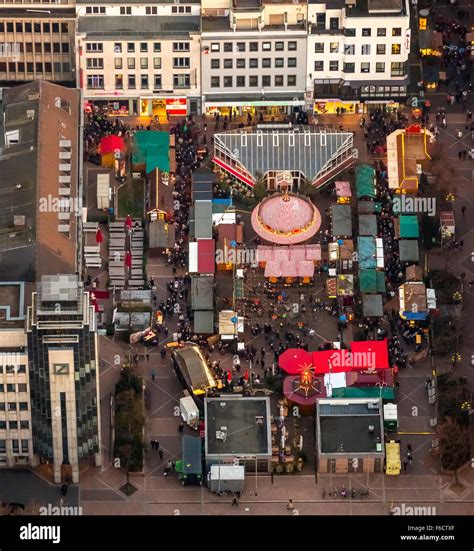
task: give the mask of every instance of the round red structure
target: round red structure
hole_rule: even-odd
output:
[[[252,225],[257,234],[266,241],[281,245],[288,245],[300,243],[308,240],[316,234],[321,225],[321,215],[313,203],[306,197],[289,193],[277,193],[264,199],[252,212]]]

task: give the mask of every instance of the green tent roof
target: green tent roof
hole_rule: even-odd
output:
[[[356,169],[356,183],[357,197],[359,198],[363,197],[376,198],[376,189],[375,170],[371,166],[363,164],[364,165],[359,165]]]
[[[358,247],[359,267],[362,269],[372,269],[376,268],[376,245],[375,238],[371,236],[358,236]]]
[[[380,387],[355,387],[351,387],[339,388],[334,388],[332,391],[332,398],[380,398]],[[382,399],[389,400],[395,399],[394,387],[382,387]]]
[[[132,160],[133,164],[146,164],[146,173],[148,174],[156,168],[163,172],[170,172],[169,148],[170,144],[170,138],[169,133],[157,131],[140,131],[135,133],[134,138],[133,153]]]
[[[385,280],[383,272],[379,272],[374,269],[363,269],[359,271],[359,284],[361,293],[372,293],[385,292]]]
[[[400,238],[419,238],[419,225],[417,216],[413,215],[403,215],[399,217],[400,227]]]

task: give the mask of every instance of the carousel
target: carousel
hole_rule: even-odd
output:
[[[251,219],[254,230],[265,241],[278,245],[292,245],[301,243],[309,240],[317,233],[321,225],[321,216],[318,210],[309,198],[291,193],[276,193],[266,198],[253,210]]]

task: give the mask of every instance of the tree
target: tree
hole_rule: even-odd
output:
[[[262,179],[254,186],[253,191],[253,193],[256,200],[258,202],[262,201],[267,195],[267,188],[265,183]]]
[[[459,487],[458,470],[470,459],[470,445],[469,436],[467,430],[462,428],[453,418],[449,417],[438,429],[442,469],[451,470],[454,472],[455,485]]]
[[[116,396],[116,413],[115,422],[116,432],[121,435],[127,435],[131,437],[135,435],[139,435],[144,423],[143,406],[142,399],[136,393],[134,389],[130,389],[122,392]]]
[[[317,196],[319,192],[318,191],[316,187],[310,183],[306,181],[305,181],[301,183],[299,190],[300,194],[304,195],[314,200]]]

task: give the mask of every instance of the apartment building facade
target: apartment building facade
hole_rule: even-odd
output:
[[[364,113],[370,107],[378,106],[395,108],[408,97],[408,58],[410,50],[410,16],[408,0],[332,0],[316,2],[309,0],[308,8],[307,87],[308,96],[312,96],[312,105],[315,114],[338,113]]]
[[[53,464],[55,483],[61,482],[67,473],[76,484],[79,480],[79,469],[81,464],[91,462],[96,466],[101,466],[100,410],[97,324],[96,315],[88,293],[77,275],[42,276],[32,297],[32,305],[28,307],[26,325],[31,393],[31,412],[34,452],[41,461]]]
[[[163,120],[175,115],[197,114],[201,111],[200,100],[200,3],[194,0],[183,2],[167,2],[163,0],[156,2],[128,1],[100,2],[88,0],[78,0],[76,9],[78,20],[77,44],[76,48],[79,71],[78,85],[83,89],[85,100],[98,105],[106,106],[112,115],[133,115],[157,117]]]
[[[290,114],[296,110],[304,109],[306,85],[307,1],[249,0],[202,0],[202,86],[203,112],[229,114],[230,110],[237,114],[244,114],[271,119]]]
[[[75,20],[75,9],[73,0],[0,0],[0,85],[5,87],[40,79],[71,86],[76,81],[74,46]]]

